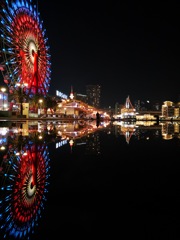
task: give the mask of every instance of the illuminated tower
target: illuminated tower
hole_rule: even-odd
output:
[[[70,96],[69,96],[72,101],[74,99],[74,95],[72,85],[71,87],[71,91]]]

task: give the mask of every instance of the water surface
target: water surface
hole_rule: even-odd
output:
[[[150,239],[179,239],[179,214],[180,192],[179,179],[180,165],[179,160],[180,152],[179,123],[128,123],[116,122],[100,123],[98,127],[96,122],[75,122],[67,123],[50,121],[52,122],[37,122],[9,123],[6,127],[6,134],[2,133],[4,126],[0,127],[1,131],[1,145],[5,146],[5,150],[1,150],[1,170],[0,174],[1,180],[1,203],[0,207],[1,215],[1,239],[52,239],[54,235],[58,239],[80,238],[85,239],[90,238],[129,239],[135,238]]]

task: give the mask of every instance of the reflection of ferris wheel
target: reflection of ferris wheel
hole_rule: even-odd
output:
[[[43,144],[38,145],[30,142],[22,148],[20,153],[17,148],[9,147],[8,153],[4,157],[1,166],[2,171],[3,175],[1,183],[0,220],[3,237],[8,239],[12,237],[19,239],[27,239],[34,232],[35,228],[38,224],[38,221],[44,208],[44,203],[46,199],[46,195],[48,191],[49,166],[49,155],[47,145]]]
[[[8,85],[10,92],[19,85],[23,86],[25,93],[31,96],[38,93],[44,95],[48,94],[49,87],[51,70],[50,69],[51,65],[50,60],[49,47],[45,44],[47,44],[47,38],[45,38],[45,30],[43,30],[43,24],[41,20],[40,22],[39,14],[35,5],[31,6],[31,0],[8,0],[2,5],[1,18],[1,24],[0,28],[1,32],[1,41],[2,45],[1,48],[1,52],[3,60],[1,67],[3,67],[3,72],[4,82]]]

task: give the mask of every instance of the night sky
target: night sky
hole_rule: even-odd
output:
[[[45,0],[47,1],[38,0],[38,10],[43,21],[48,39],[48,44],[50,48],[52,71],[49,94],[55,95],[55,91],[58,90],[69,95],[72,85],[74,92],[86,94],[86,85],[91,84],[97,84],[102,86],[102,92],[101,107],[114,106],[115,102],[125,103],[125,99],[129,95],[132,102],[137,99],[146,100],[167,101],[179,101],[180,88],[180,1],[132,1],[128,0],[124,1],[110,1],[106,2],[90,1],[65,1]]]
[[[177,101],[180,94],[180,14],[180,1],[128,1],[112,1],[100,3],[102,4],[93,1],[75,2],[62,1],[58,2],[58,6],[52,1],[39,1],[39,11],[43,20],[46,29],[50,47],[52,61],[52,78],[51,82],[50,93],[54,93],[56,89],[69,95],[72,84],[74,92],[82,93],[86,93],[86,85],[91,84],[98,84],[102,86],[102,99],[101,103],[102,107],[113,106],[116,102],[125,103],[125,98],[129,95],[131,100],[142,99],[166,101],[167,100]]]

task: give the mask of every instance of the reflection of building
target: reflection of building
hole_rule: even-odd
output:
[[[3,110],[8,110],[9,105],[8,100],[8,94],[4,92],[0,91],[0,108],[1,112]]]
[[[8,134],[9,132],[7,127],[0,127],[0,147],[7,145],[7,140]]]
[[[148,121],[127,121],[127,122],[123,120],[124,121],[115,121],[113,122],[113,126],[115,126],[115,130],[114,134],[116,134],[116,136],[120,135],[124,135],[127,143],[129,143],[133,135],[135,140],[140,140],[141,138],[149,140],[151,137],[155,138],[160,136],[161,134],[161,130],[162,126],[161,125],[157,125],[156,122]],[[178,128],[176,125],[176,132]]]
[[[174,123],[170,122],[166,122],[162,123],[162,135],[163,139],[170,140],[168,139],[172,139],[175,135],[179,135],[180,126],[179,123],[173,122]]]
[[[88,137],[86,137],[86,145],[85,154],[88,155],[99,155],[100,153],[100,142],[99,133],[97,132],[92,134]]]
[[[130,123],[122,122],[121,127],[121,132],[125,137],[127,143],[129,144],[130,140],[132,136],[135,132],[136,130],[135,128],[136,124],[134,123]]]

